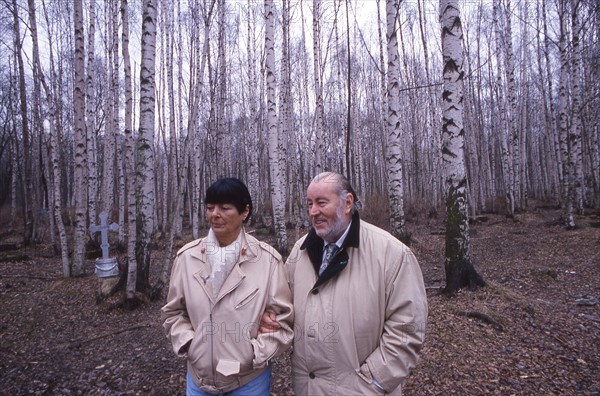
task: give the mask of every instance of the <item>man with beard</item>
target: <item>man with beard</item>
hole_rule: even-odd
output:
[[[357,209],[357,197],[348,180],[343,175],[325,171],[311,181],[307,191],[308,212],[313,227],[306,236],[297,241],[286,262],[295,311],[294,342],[292,360],[295,395],[334,395],[401,394],[401,386],[418,360],[418,354],[423,344],[427,315],[427,300],[420,267],[411,250],[387,232],[360,219]],[[270,332],[279,327],[271,313],[265,312],[261,322],[261,332]]]

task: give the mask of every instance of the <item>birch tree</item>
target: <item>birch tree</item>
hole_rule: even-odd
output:
[[[582,144],[583,123],[582,120],[583,99],[582,84],[582,70],[581,65],[582,61],[581,46],[580,42],[581,28],[580,18],[579,14],[582,7],[581,0],[570,0],[571,9],[572,51],[571,63],[572,73],[570,73],[572,90],[572,126],[569,131],[569,140],[571,155],[571,162],[570,167],[573,173],[573,202],[575,211],[580,215],[584,215],[584,191],[585,189],[583,171]]]
[[[155,214],[155,180],[154,157],[155,121],[155,65],[156,43],[156,21],[157,9],[155,0],[143,0],[142,21],[141,52],[142,59],[140,67],[140,99],[139,132],[137,140],[136,165],[136,258],[137,265],[136,284],[136,291],[143,292],[147,291],[149,284],[150,256],[150,244],[154,230]]]
[[[273,225],[275,230],[277,241],[277,249],[282,255],[286,255],[288,250],[287,243],[287,235],[285,221],[285,202],[283,189],[285,185],[283,182],[284,178],[283,172],[280,166],[278,144],[279,146],[276,100],[275,56],[274,49],[274,38],[275,34],[274,29],[275,8],[273,0],[265,0],[265,50],[266,56],[265,63],[265,67],[267,91],[267,117],[269,160],[269,170],[271,182],[271,197],[273,212]]]
[[[48,109],[49,151],[50,159],[52,187],[50,189],[51,200],[53,204],[53,208],[52,212],[59,237],[62,269],[64,277],[70,277],[71,273],[71,266],[69,258],[69,248],[66,230],[62,217],[63,205],[61,194],[61,182],[62,178],[60,166],[59,149],[57,133],[59,123],[56,111],[55,100],[56,94],[55,85],[51,88],[46,81],[41,66],[38,41],[35,1],[29,0],[28,5],[30,17],[30,26],[33,44],[33,53],[34,67],[38,69],[38,76],[46,94]],[[49,47],[49,55],[51,70],[51,81],[57,81],[54,77],[54,58],[52,46]],[[51,36],[49,37],[52,43]]]
[[[12,1],[13,6],[14,40],[14,49],[16,61],[18,85],[21,121],[22,141],[22,159],[23,179],[24,183],[23,194],[25,198],[22,213],[24,221],[24,245],[30,245],[33,241],[34,230],[33,207],[33,197],[31,153],[31,141],[28,118],[27,91],[21,41],[19,8],[16,0]]]
[[[324,108],[322,72],[323,68],[323,62],[321,48],[321,25],[320,21],[321,13],[321,0],[313,0],[313,21],[312,25],[313,29],[313,72],[315,96],[315,140],[316,144],[315,151],[315,157],[314,174],[320,174],[324,169],[324,155],[325,149],[324,144],[325,122],[325,113]]]
[[[248,0],[247,7],[247,19],[248,23],[247,30],[247,66],[246,68],[248,77],[247,92],[247,98],[244,102],[248,107],[248,130],[246,136],[246,143],[248,146],[257,140],[257,135],[260,141],[260,114],[258,111],[258,86],[256,68],[256,54],[257,50],[256,45],[260,42],[257,38],[256,27],[256,13],[253,0]],[[250,220],[252,222],[262,218],[261,211],[262,208],[260,196],[259,159],[259,150],[252,149],[245,151],[248,157],[247,180],[247,184],[250,194],[253,199],[253,214]]]
[[[120,8],[122,23],[122,53],[123,57],[125,105],[124,112],[124,133],[125,145],[124,162],[126,179],[127,215],[127,220],[123,237],[127,244],[127,253],[126,257],[127,263],[126,300],[133,301],[135,297],[137,272],[136,257],[136,193],[135,184],[136,180],[135,163],[135,155],[133,127],[132,73],[131,68],[131,63],[129,51],[129,8],[127,0],[121,0]],[[125,212],[125,207],[121,209]]]
[[[562,187],[562,198],[563,220],[565,226],[569,229],[575,228],[575,223],[573,213],[573,173],[571,156],[572,152],[569,148],[568,131],[568,85],[569,63],[567,44],[567,0],[560,0],[559,5],[560,34],[559,39],[560,63],[559,95],[558,102],[559,127],[560,141],[560,147],[562,162],[562,172],[563,176]]]
[[[95,83],[95,70],[94,68],[95,54],[96,9],[96,0],[89,0],[89,9],[88,34],[86,88],[86,138],[87,162],[88,210],[89,217],[92,221],[96,221],[97,216],[96,211],[96,207],[98,195],[97,145],[96,136],[96,116],[94,87]]]
[[[396,23],[399,10],[398,0],[386,0],[386,35],[388,60],[387,75],[387,89],[388,105],[386,121],[387,137],[387,152],[386,157],[388,184],[388,193],[390,209],[390,226],[393,234],[401,240],[407,242],[409,237],[405,224],[403,189],[402,154],[401,149],[400,96],[399,76],[400,64],[396,27]]]
[[[109,220],[112,216],[114,203],[115,179],[116,172],[115,165],[117,162],[116,153],[117,149],[116,142],[119,126],[118,112],[119,108],[118,103],[118,95],[119,91],[118,84],[118,43],[116,15],[115,10],[116,6],[113,1],[104,2],[105,6],[105,16],[108,24],[106,34],[107,35],[105,52],[108,75],[107,85],[109,88],[104,98],[105,102],[106,116],[103,144],[103,159],[100,198],[100,211],[106,211],[109,215]]]
[[[75,231],[72,275],[78,276],[83,273],[83,268],[85,257],[86,217],[87,201],[85,183],[87,165],[86,160],[87,153],[86,148],[85,125],[85,81],[83,13],[82,0],[74,0],[74,32],[75,46],[74,69],[73,97],[74,155],[74,184],[75,206]]]
[[[514,54],[512,42],[512,28],[511,17],[512,13],[510,0],[505,0],[503,19],[504,23],[504,35],[503,46],[505,66],[505,75],[507,87],[507,95],[508,105],[507,109],[509,129],[508,137],[509,143],[509,150],[511,154],[510,171],[513,177],[512,181],[513,183],[512,189],[514,202],[521,210],[525,209],[521,200],[520,161],[520,140],[518,123],[517,104],[517,88],[516,83]]]
[[[502,31],[500,9],[500,0],[493,0],[493,24],[495,28],[495,47],[498,58],[496,62],[497,68],[496,87],[496,96],[498,107],[497,116],[498,120],[498,124],[497,128],[501,147],[501,161],[502,165],[505,194],[506,216],[510,218],[514,218],[515,207],[514,170],[512,156],[512,151],[509,146],[509,132],[507,116],[507,103],[502,75],[501,57],[505,52],[502,51]]]
[[[462,29],[458,5],[458,0],[440,0],[440,19],[442,31],[443,75],[444,82],[442,109],[442,159],[445,176],[446,192],[446,217],[445,262],[446,284],[444,292],[450,295],[455,295],[459,289],[468,286],[471,290],[486,284],[474,269],[470,254],[467,194],[467,181],[465,167],[464,139],[465,131],[463,125],[463,66]]]

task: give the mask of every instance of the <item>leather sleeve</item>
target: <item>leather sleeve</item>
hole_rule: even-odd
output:
[[[179,356],[185,356],[190,343],[194,336],[194,330],[187,312],[185,299],[183,291],[183,286],[184,282],[182,270],[183,265],[179,262],[181,261],[179,254],[175,259],[172,270],[166,304],[161,309],[161,319],[166,336],[171,342],[174,352]]]
[[[254,355],[253,364],[256,369],[266,365],[274,357],[279,355],[289,348],[293,340],[293,312],[292,295],[290,290],[283,263],[280,258],[272,257],[273,260],[277,260],[273,267],[270,277],[266,308],[267,311],[271,311],[277,313],[277,320],[282,327],[274,333],[259,333],[255,339],[251,340],[254,350]]]

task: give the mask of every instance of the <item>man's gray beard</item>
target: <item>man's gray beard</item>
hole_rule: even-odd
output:
[[[340,205],[336,211],[336,216],[335,220],[332,225],[328,229],[319,231],[315,229],[317,235],[327,242],[331,243],[335,243],[341,236],[344,232],[347,226],[344,220],[343,205]]]

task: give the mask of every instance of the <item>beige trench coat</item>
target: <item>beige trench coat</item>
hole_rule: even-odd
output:
[[[312,231],[296,243],[286,263],[294,298],[295,322],[293,361],[294,391],[296,395],[334,395],[401,394],[401,385],[418,360],[418,354],[423,344],[428,310],[425,290],[420,267],[414,255],[408,248],[387,232],[363,221],[355,214],[343,247],[327,270],[319,278],[316,271],[322,256],[323,241]],[[373,377],[380,384],[383,390],[371,382]]]

